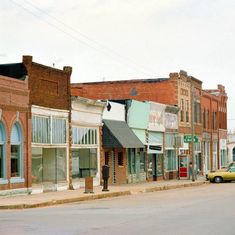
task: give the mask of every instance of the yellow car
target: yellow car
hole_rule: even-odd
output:
[[[234,164],[230,165],[229,166],[229,167],[221,171],[221,170],[219,171],[211,172],[207,175],[207,179],[211,182],[219,183],[227,181],[235,181],[235,168]]]

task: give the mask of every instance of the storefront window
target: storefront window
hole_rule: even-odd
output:
[[[61,144],[66,143],[67,130],[66,125],[66,119],[58,118],[53,118],[52,121],[52,143],[55,144]]]
[[[157,154],[157,176],[159,176],[163,175],[163,155],[161,154]]]
[[[19,177],[20,175],[20,145],[11,145],[11,177]]]
[[[97,131],[99,131],[95,128],[88,128],[78,127],[74,127],[72,128],[73,140],[73,144],[82,145],[96,145],[98,141],[97,140]]]
[[[136,172],[136,161],[135,150],[133,147],[132,149],[128,149],[128,173],[131,174],[135,174]]]
[[[98,169],[97,168],[97,149],[95,148],[79,149],[75,149],[75,147],[72,151],[72,177],[75,178],[84,178],[88,176],[92,176],[95,177]]]
[[[48,117],[37,116],[33,116],[32,121],[32,142],[35,143],[50,143],[50,118]]]
[[[221,159],[221,166],[224,167],[226,166],[228,162],[227,163],[226,154],[226,150],[225,149],[221,149],[220,153]]]
[[[3,178],[4,177],[3,170],[3,145],[0,145],[0,178]]]
[[[67,177],[66,151],[66,148],[47,148],[33,147],[32,150],[32,173],[33,183],[38,184],[42,183],[46,184],[47,183],[51,183],[55,184],[57,183],[66,181]]]
[[[21,143],[22,145],[22,135],[20,125],[17,123],[15,123],[12,128],[11,135],[11,177],[19,177],[21,176],[21,172],[22,162]]]
[[[32,148],[32,183],[34,184],[38,184],[42,183],[43,169],[43,149],[41,148]]]
[[[146,168],[145,157],[144,152],[140,152],[140,173],[145,173],[146,172]]]
[[[166,169],[167,171],[171,171],[176,170],[176,151],[174,150],[166,150]]]
[[[235,163],[235,146],[233,149],[233,160]]]
[[[153,176],[153,156],[154,155],[150,154],[148,156],[148,176],[151,177]]]
[[[58,118],[46,116],[36,116],[34,115],[32,119],[32,142],[34,143],[49,144],[65,144],[67,140],[67,128],[66,119],[64,118]]]

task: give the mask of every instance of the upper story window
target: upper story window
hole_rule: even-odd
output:
[[[217,113],[216,112],[212,112],[212,126],[213,130],[216,130],[217,126],[216,128],[217,124],[217,119],[216,121],[217,117]]]
[[[67,122],[65,118],[57,118],[49,116],[33,116],[32,121],[32,142],[34,143],[49,144],[65,144],[67,141]]]
[[[185,108],[186,114],[185,112],[186,118],[186,122],[189,122],[189,102],[187,99],[185,102]]]
[[[184,120],[184,99],[181,99],[180,102],[180,121],[183,122]]]
[[[97,134],[98,130],[97,128],[81,127],[72,127],[72,142],[73,144],[84,145],[97,145],[98,141],[98,136]]]
[[[195,102],[194,105],[194,122],[197,123],[201,123],[201,104],[199,102]]]

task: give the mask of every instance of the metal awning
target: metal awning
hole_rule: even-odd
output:
[[[103,147],[110,148],[144,148],[143,144],[134,133],[127,124],[127,123],[123,121],[109,120],[103,120],[104,124],[103,129]]]

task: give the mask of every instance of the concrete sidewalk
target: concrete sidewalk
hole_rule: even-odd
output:
[[[176,180],[151,182],[132,184],[113,186],[109,186],[109,192],[103,192],[101,186],[94,187],[93,193],[85,194],[84,191],[84,187],[76,190],[69,190],[57,192],[50,192],[38,194],[26,195],[4,196],[0,197],[0,209],[20,209],[42,207],[56,205],[66,203],[78,202],[105,198],[136,194],[141,193],[158,191],[165,190],[187,187],[204,185],[210,183],[206,181],[204,177],[193,182],[190,180]]]

